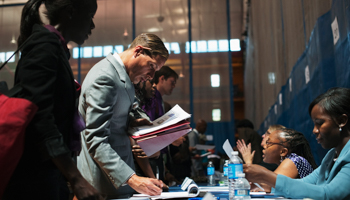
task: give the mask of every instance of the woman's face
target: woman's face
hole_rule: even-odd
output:
[[[313,132],[316,136],[317,141],[323,148],[327,149],[331,148],[336,147],[341,144],[342,141],[340,135],[339,127],[334,121],[331,117],[331,116],[326,113],[324,109],[317,104],[312,108],[311,115],[311,117],[314,123],[314,127]]]
[[[265,132],[266,133],[262,135],[262,140],[261,145],[264,149],[264,147],[266,144],[267,139],[268,139],[271,132],[273,132],[269,129]]]
[[[62,31],[61,31],[64,37],[67,41],[72,41],[80,45],[84,43],[84,41],[88,39],[89,35],[91,35],[91,30],[95,28],[95,25],[93,21],[93,18],[95,14],[97,9],[97,5],[96,0],[84,0],[86,2],[82,3],[81,7],[73,9],[71,16],[70,16],[68,21],[66,22],[61,23]]]
[[[285,140],[279,137],[279,132],[280,134],[281,130],[274,130],[269,136],[264,147],[263,154],[264,159],[262,160],[266,163],[274,163],[279,165],[280,164],[281,156],[282,151],[284,147],[284,143],[283,143]]]
[[[154,97],[155,93],[155,85],[154,85],[149,81],[151,80],[147,80],[145,83],[145,89],[146,93],[145,94],[145,98],[149,99]]]

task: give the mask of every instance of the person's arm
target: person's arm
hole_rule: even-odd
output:
[[[51,159],[59,170],[70,183],[76,196],[80,199],[102,199],[97,190],[90,185],[82,176],[70,156],[70,151],[64,142],[62,134],[58,129],[54,115],[54,110],[55,100],[54,96],[57,85],[57,77],[58,69],[65,66],[58,66],[58,63],[62,63],[59,56],[61,48],[56,36],[52,34],[48,36],[47,40],[53,42],[41,43],[31,47],[30,51],[26,50],[28,52],[24,56],[20,64],[20,73],[18,73],[18,78],[23,88],[23,93],[20,94],[21,97],[30,100],[38,106],[38,110],[31,122],[30,132],[36,133],[30,136],[35,138],[36,143],[40,149],[41,155],[32,155],[35,156],[41,156],[43,160]],[[76,99],[72,99],[73,103]]]
[[[255,149],[252,153],[251,148],[251,144],[250,142],[247,146],[244,140],[242,139],[243,140],[238,140],[237,143],[237,148],[238,150],[241,154],[243,159],[246,164],[252,164],[253,162],[254,155],[255,153]]]
[[[331,181],[325,180],[325,165],[322,170],[321,166],[308,176],[302,179],[292,179],[283,175],[278,175],[266,169],[262,169],[262,167],[254,165],[244,165],[244,171],[248,180],[252,182],[256,182],[259,181],[264,182],[271,186],[275,188],[275,194],[283,196],[289,198],[300,198],[325,199],[329,200],[344,199],[348,199],[350,196],[350,191],[347,186],[350,185],[350,162],[341,167],[338,173],[334,177]],[[327,183],[324,183],[317,185],[318,181],[323,181]],[[329,174],[331,177],[332,173]]]
[[[296,166],[293,161],[289,159],[285,159],[278,167],[274,172],[276,174],[280,174],[294,179],[299,177],[298,171]],[[265,192],[271,192],[271,186],[264,183],[258,183],[264,188]]]
[[[282,162],[274,172],[277,174],[285,175],[286,176],[294,179],[295,178],[299,178],[299,175],[298,170],[296,166],[292,160],[288,159],[284,159]]]
[[[133,149],[132,149],[134,157],[135,160],[140,167],[143,172],[144,173],[146,177],[155,178],[156,178],[154,174],[150,165],[149,160],[147,156],[143,157],[142,155],[143,151],[142,152],[136,151],[141,149],[140,147],[135,141],[132,137],[128,137],[130,138],[131,145]]]
[[[77,198],[78,199],[94,199],[98,200],[103,199],[103,198],[96,189],[92,186],[83,178],[72,159],[67,155],[62,155],[52,159],[53,162],[66,178],[71,185],[73,190],[73,192]]]

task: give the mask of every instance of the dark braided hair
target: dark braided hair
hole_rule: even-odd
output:
[[[287,141],[283,142],[288,144],[288,146],[287,147],[290,153],[294,153],[305,158],[311,165],[315,170],[317,167],[312,154],[311,149],[307,140],[303,134],[302,133],[292,129],[288,128],[284,128],[282,129],[278,129],[281,130],[279,136],[285,139]]]

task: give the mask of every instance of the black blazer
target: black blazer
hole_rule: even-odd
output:
[[[68,61],[69,57],[69,52],[67,52],[59,40],[59,37],[44,27],[39,25],[34,25],[32,35],[23,48],[21,56],[16,70],[15,79],[15,84],[21,84],[23,88],[22,92],[17,96],[30,100],[38,106],[38,111],[29,125],[25,134],[25,148],[23,158],[25,162],[38,163],[60,155],[70,153],[68,148],[69,138],[72,131],[73,118],[75,110],[75,98],[76,100],[74,77]],[[36,154],[39,156],[32,156]]]

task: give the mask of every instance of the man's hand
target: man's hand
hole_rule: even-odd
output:
[[[141,177],[136,175],[132,175],[128,181],[127,180],[127,184],[131,187],[136,191],[140,193],[149,195],[154,196],[159,195],[161,194],[163,185],[164,185],[162,181],[160,180],[149,178]]]
[[[130,122],[129,125],[130,127],[134,127],[146,125],[152,125],[153,123],[148,120],[144,118],[138,118],[140,119],[136,119]]]

